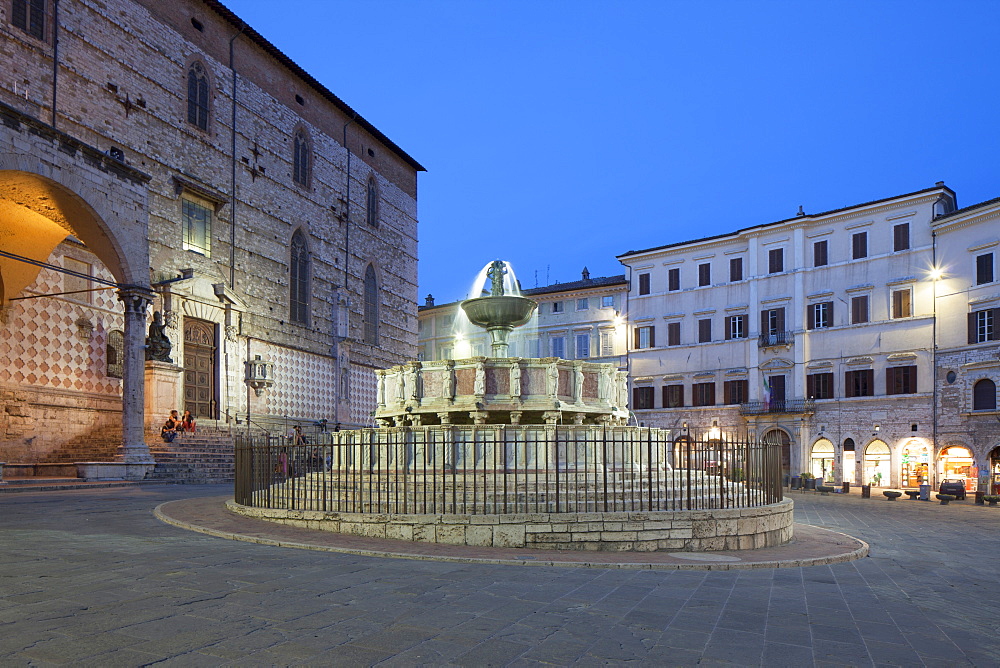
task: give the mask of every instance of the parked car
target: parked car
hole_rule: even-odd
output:
[[[939,492],[941,494],[947,494],[954,495],[957,500],[965,500],[966,496],[965,481],[961,479],[944,479],[940,485]]]

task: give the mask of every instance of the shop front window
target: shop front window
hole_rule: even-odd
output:
[[[903,487],[917,487],[922,484],[927,484],[929,480],[929,450],[927,446],[916,441],[912,441],[907,444],[902,453],[901,470],[902,478],[901,483]]]
[[[957,446],[952,446],[944,449],[940,455],[938,465],[939,481],[952,480],[958,480],[964,482],[967,493],[977,491],[978,476],[971,451],[965,447]]]
[[[825,481],[830,481],[834,479],[834,447],[832,442],[826,439],[820,439],[812,446],[811,467],[811,472],[817,478],[821,478]]]
[[[865,448],[864,457],[864,472],[863,479],[865,483],[878,487],[890,486],[890,451],[888,445],[880,440],[874,440]]]

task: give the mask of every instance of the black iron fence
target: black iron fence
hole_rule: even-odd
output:
[[[740,405],[740,415],[785,414],[802,414],[815,412],[815,401],[811,399],[775,399],[777,400],[747,402]]]
[[[761,506],[782,500],[780,447],[728,435],[684,434],[659,429],[628,427],[537,427],[465,426],[358,430],[314,435],[307,444],[293,444],[280,437],[236,436],[236,502],[247,506],[352,513],[428,514],[481,514],[688,510]]]

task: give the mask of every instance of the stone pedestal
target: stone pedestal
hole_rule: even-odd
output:
[[[160,427],[166,419],[170,410],[177,410],[181,413],[182,395],[182,378],[183,368],[171,363],[146,360],[145,365],[145,425],[146,433],[153,432],[158,433]]]

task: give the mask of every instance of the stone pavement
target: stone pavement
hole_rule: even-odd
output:
[[[1000,570],[996,564],[1000,509],[955,502],[948,505],[793,492],[797,521],[850,534],[871,544],[870,557],[831,565],[737,570],[664,570],[445,562],[302,550],[221,539],[160,523],[152,510],[167,501],[226,494],[225,486],[145,486],[141,487],[13,494],[0,496],[0,665],[286,665],[488,665],[585,664],[825,666],[862,665],[1000,666]]]

